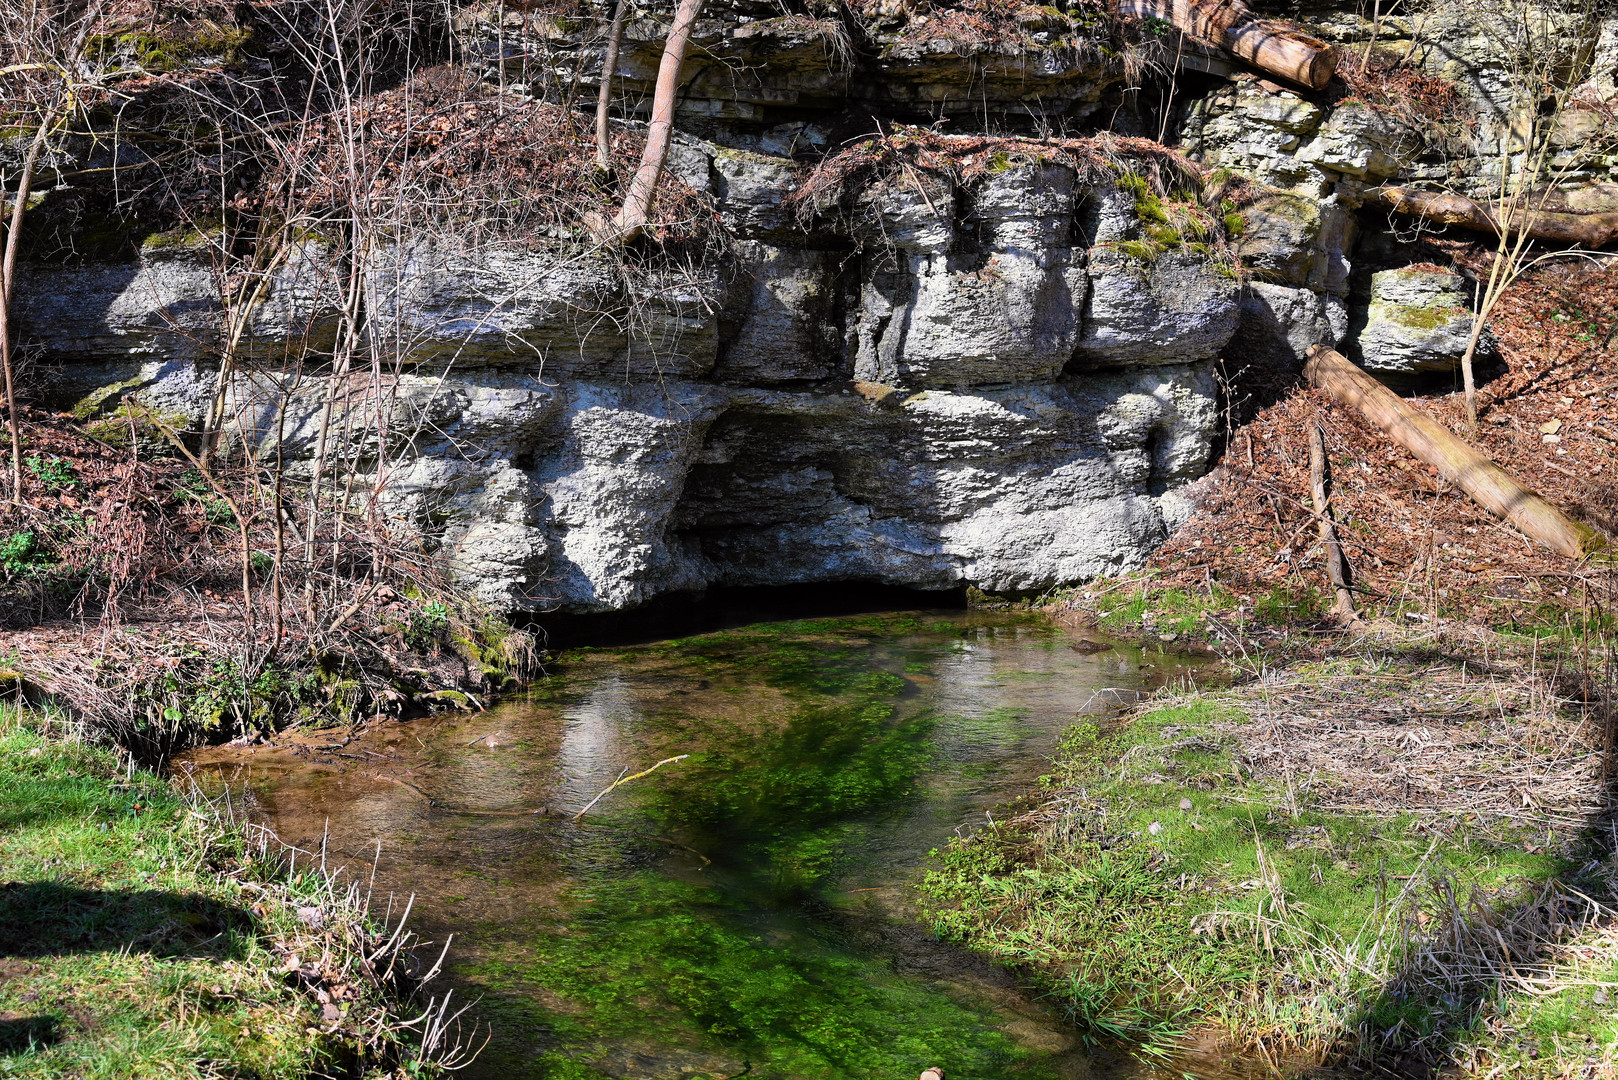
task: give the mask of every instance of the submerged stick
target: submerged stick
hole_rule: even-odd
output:
[[[604,789],[573,817],[573,821],[577,822],[599,801],[617,787],[623,784],[643,777],[648,775],[664,765],[684,760],[690,754],[683,754],[661,760],[649,768],[633,775],[621,777]]]

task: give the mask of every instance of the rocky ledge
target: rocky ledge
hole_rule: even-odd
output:
[[[1294,369],[1307,346],[1326,341],[1393,379],[1443,377],[1467,346],[1474,283],[1389,222],[1371,194],[1384,182],[1440,184],[1481,193],[1518,127],[1507,68],[1482,30],[1489,13],[1442,2],[1433,19],[1367,18],[1333,2],[1296,5],[1299,18],[1360,60],[1321,94],[1280,86],[1225,64],[1178,72],[1154,114],[1128,74],[1148,54],[1115,36],[1118,25],[1078,10],[1024,7],[992,36],[944,5],[881,3],[865,24],[781,13],[761,0],[725,0],[697,30],[702,53],[683,95],[671,172],[721,228],[723,251],[634,265],[579,245],[566,229],[472,249],[442,238],[396,237],[368,265],[366,332],[385,340],[396,369],[355,383],[333,423],[341,472],[379,493],[382,508],[441,552],[487,602],[512,610],[602,612],[705,587],[861,580],[1024,593],[1138,566],[1188,511],[1182,489],[1206,470],[1216,430],[1217,364]],[[198,429],[219,384],[223,280],[206,237],[156,236],[133,261],[24,267],[15,304],[25,350],[51,374],[41,392],[111,439],[139,435],[120,406],[132,394],[178,429]],[[1194,231],[1175,227],[1137,169],[1071,168],[1045,152],[1000,155],[963,185],[904,170],[827,213],[805,217],[791,201],[812,162],[896,118],[932,125],[910,131],[1021,130],[1044,143],[1070,123],[1154,134],[1205,166],[1206,188],[1244,191],[1242,206],[1215,205]],[[315,237],[280,265],[241,335],[254,374],[225,381],[244,444],[310,470],[330,378],[318,366],[335,333],[334,262]],[[465,57],[504,92],[544,96],[547,85],[588,86],[600,68],[599,37],[574,18],[541,17],[523,5],[472,5],[455,25]],[[1616,174],[1609,127],[1618,21],[1606,13],[1568,31],[1589,44],[1552,140],[1551,166],[1582,185],[1566,199],[1609,198]],[[632,25],[616,77],[626,103],[645,96],[657,63],[660,18]],[[1225,221],[1213,248],[1203,226]]]
[[[434,539],[483,598],[504,608],[585,612],[630,608],[666,591],[866,579],[916,587],[1030,591],[1138,566],[1186,512],[1178,490],[1205,471],[1216,426],[1215,359],[1238,326],[1241,300],[1234,268],[1200,245],[1146,243],[1131,190],[1046,163],[1012,163],[960,194],[897,183],[864,193],[861,212],[819,228],[801,228],[784,202],[799,171],[791,161],[689,141],[681,145],[680,175],[712,195],[735,245],[723,268],[626,279],[608,259],[534,246],[469,252],[424,244],[393,249],[377,266],[375,329],[400,341],[408,362],[390,382],[396,429],[412,433],[385,464],[388,507]],[[148,244],[139,263],[29,270],[17,302],[25,336],[53,368],[52,402],[119,437],[126,393],[193,429],[206,409],[217,373],[218,288],[205,244]],[[336,318],[314,246],[280,270],[247,335],[253,351],[318,346]],[[306,461],[314,454],[322,380],[239,379],[230,392],[253,445]],[[357,474],[376,479],[375,454],[356,433],[342,452]],[[288,431],[252,431],[252,415],[272,415],[277,396],[288,398]],[[349,402],[354,417],[376,404]]]

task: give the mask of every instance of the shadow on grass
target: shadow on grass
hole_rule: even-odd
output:
[[[1424,926],[1408,911],[1400,936],[1410,948],[1394,974],[1350,1016],[1347,1027],[1357,1045],[1348,1049],[1352,1062],[1386,1076],[1424,1077],[1476,1071],[1468,1045],[1486,1022],[1531,1059],[1539,1054],[1539,1038],[1512,1023],[1511,998],[1527,994],[1543,1004],[1552,995],[1573,993],[1582,982],[1554,976],[1570,959],[1559,947],[1592,925],[1611,926],[1618,911],[1612,869],[1618,854],[1618,659],[1610,651],[1596,668],[1555,678],[1555,690],[1600,734],[1604,764],[1599,781],[1600,802],[1579,827],[1569,830],[1562,844],[1565,869],[1529,892],[1508,896],[1461,892],[1455,880],[1442,876],[1429,882],[1422,904],[1436,915]],[[1495,1054],[1490,1063],[1505,1067]]]
[[[1346,1062],[1385,1075],[1415,1078],[1449,1074],[1457,1065],[1456,1058],[1473,1056],[1467,1048],[1484,1022],[1502,1023],[1510,1013],[1509,998],[1555,984],[1556,946],[1566,941],[1571,930],[1596,917],[1582,894],[1593,887],[1575,874],[1564,874],[1549,882],[1533,896],[1503,903],[1495,897],[1453,895],[1449,880],[1435,881],[1436,900],[1454,905],[1414,945],[1411,956],[1350,1016],[1347,1026],[1354,1044],[1344,1048]],[[1519,1049],[1538,1050],[1538,1039],[1508,1023],[1505,1035],[1520,1042]]]
[[[0,883],[0,957],[37,958],[89,952],[132,951],[167,957],[186,957],[224,960],[241,958],[252,923],[246,911],[197,895],[155,890],[127,891],[86,889],[52,882]]]
[[[55,1043],[59,1037],[57,1017],[47,1015],[21,1015],[0,1013],[0,1057],[21,1054],[46,1048]]]

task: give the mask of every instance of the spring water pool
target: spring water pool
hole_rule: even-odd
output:
[[[447,974],[493,1036],[466,1078],[830,1078],[907,1080],[935,1063],[953,1080],[1137,1075],[1127,1054],[1084,1045],[1049,1005],[1025,995],[1013,975],[967,951],[934,939],[920,920],[917,891],[930,852],[1032,790],[1074,718],[1112,709],[1144,690],[1193,672],[1201,661],[1086,639],[1036,614],[951,609],[765,623],[650,644],[566,651],[528,693],[483,712],[377,726],[348,741],[315,734],[263,747],[205,750],[179,763],[209,786],[229,786],[286,840],[368,875],[379,842],[378,891],[415,895],[414,928],[438,940],[454,933]],[[611,791],[577,824],[571,817],[618,778],[679,754],[685,757]]]

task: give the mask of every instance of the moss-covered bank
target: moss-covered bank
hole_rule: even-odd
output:
[[[410,959],[380,947],[387,939],[368,918],[362,894],[312,864],[300,869],[288,852],[107,749],[88,744],[60,719],[4,707],[0,712],[0,1076],[37,1078],[252,1077],[258,1080],[437,1075],[402,1022]]]
[[[1213,1042],[1293,1074],[1324,1066],[1371,1066],[1409,1076],[1445,1068],[1459,1075],[1610,1075],[1618,1052],[1618,951],[1609,903],[1617,873],[1599,722],[1612,688],[1539,646],[1492,636],[1464,642],[1354,642],[1345,658],[1251,666],[1232,688],[1165,692],[1109,722],[1076,726],[1030,809],[943,850],[925,887],[936,931],[1013,963],[1062,1003],[1083,1031],[1135,1041],[1168,1061],[1190,1042]]]

